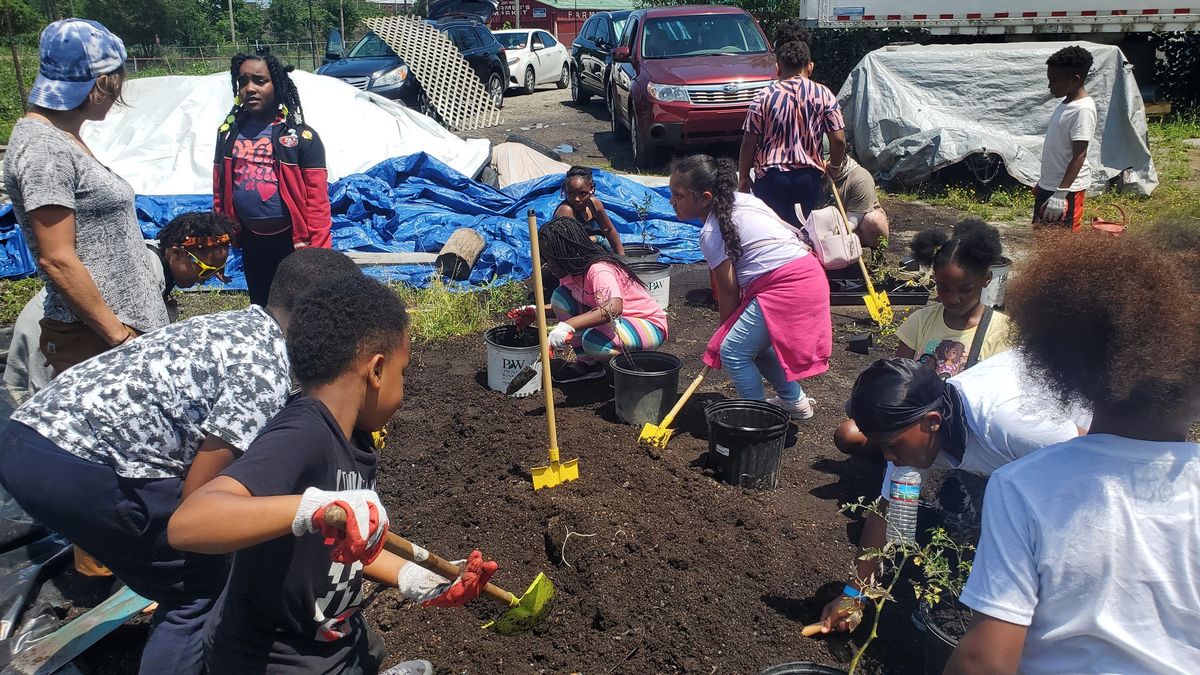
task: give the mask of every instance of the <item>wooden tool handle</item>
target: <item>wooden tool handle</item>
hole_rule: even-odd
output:
[[[702,382],[710,370],[709,366],[705,365],[697,377],[691,383],[680,398],[675,405],[665,417],[659,426],[664,428],[670,427],[676,415],[681,411],[683,407]]]
[[[534,285],[542,367],[542,387],[547,413],[551,461],[558,462],[557,434],[554,408],[549,345],[547,335],[547,323],[541,265],[536,212],[532,208],[527,211],[527,218],[530,238]]]
[[[831,190],[845,227],[849,227],[848,216],[834,177],[826,170],[830,183]],[[859,255],[858,261],[869,296],[875,296],[876,294],[868,269],[866,266],[863,255]],[[847,235],[851,234],[847,230]]]
[[[804,626],[800,634],[805,637],[813,637],[822,633],[824,624],[820,622],[812,624]]]
[[[415,547],[412,543],[400,536],[389,531],[386,536],[384,549],[408,561],[449,580],[455,580],[461,572],[457,565],[419,547]],[[481,593],[508,606],[514,606],[519,601],[513,594],[489,582]],[[344,531],[346,523],[346,511],[335,504],[325,508],[325,523]]]

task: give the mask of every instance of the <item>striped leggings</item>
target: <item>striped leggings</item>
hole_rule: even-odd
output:
[[[665,340],[665,331],[647,319],[618,317],[609,323],[577,332],[572,343],[576,356],[585,361],[607,361],[623,351],[644,351],[657,349]],[[566,288],[560,286],[554,292],[551,298],[552,309],[558,321],[564,321],[594,309],[577,301]]]

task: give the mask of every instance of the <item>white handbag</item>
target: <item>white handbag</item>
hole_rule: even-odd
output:
[[[797,217],[803,220],[803,230],[812,247],[814,253],[826,270],[839,270],[857,262],[862,256],[861,243],[839,210],[832,206],[814,210],[805,217],[801,205],[796,205]]]

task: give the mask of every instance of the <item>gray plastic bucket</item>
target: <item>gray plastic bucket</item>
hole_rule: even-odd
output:
[[[791,417],[779,407],[760,401],[734,399],[714,403],[706,409],[709,434],[709,464],[725,483],[739,487],[760,490],[772,490],[778,486],[782,457]]]
[[[657,262],[660,254],[660,250],[653,246],[648,244],[623,244],[624,255],[618,256],[627,263],[642,262]]]
[[[1009,258],[1001,258],[1001,260],[990,267],[992,278],[988,285],[983,288],[981,295],[981,303],[987,306],[1000,308],[1004,306],[1007,280],[1013,264]]]
[[[489,388],[502,393],[506,391],[510,382],[526,366],[533,365],[540,375],[540,345],[535,331],[528,331],[523,335],[518,335],[512,324],[491,328],[484,335],[487,352],[487,380]],[[524,397],[541,391],[542,377],[535,377],[512,396]]]
[[[617,417],[623,422],[639,427],[648,424],[658,424],[678,400],[678,385],[681,360],[670,354],[651,351],[622,353],[609,361],[614,375],[614,394]]]
[[[655,262],[631,262],[628,266],[642,282],[646,285],[649,295],[664,309],[668,308],[670,292],[670,264]]]

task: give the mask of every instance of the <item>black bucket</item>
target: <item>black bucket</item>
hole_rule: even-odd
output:
[[[678,385],[681,360],[670,354],[651,351],[623,353],[609,361],[614,374],[614,389],[616,414],[621,421],[639,427],[648,424],[658,424],[678,400]]]
[[[937,624],[929,610],[925,605],[921,605],[913,614],[913,620],[922,629],[924,646],[924,674],[929,675],[939,675],[943,672],[948,661],[958,644],[958,640],[948,634]]]
[[[777,487],[783,451],[790,422],[790,416],[779,407],[760,401],[736,399],[714,403],[706,409],[709,432],[709,464],[725,482],[738,487],[768,491]]]
[[[657,262],[660,254],[660,250],[652,245],[646,244],[623,244],[624,255],[620,256],[626,263],[639,262]]]
[[[846,675],[847,671],[839,669],[808,662],[794,662],[776,665],[769,667],[761,671],[760,675]]]

